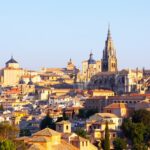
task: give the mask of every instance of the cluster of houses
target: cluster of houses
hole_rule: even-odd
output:
[[[21,68],[16,60],[12,57],[6,64],[5,68],[1,69],[0,74],[0,122],[6,122],[18,126],[20,130],[28,130],[32,135],[28,137],[19,137],[15,140],[23,141],[27,146],[29,150],[37,150],[35,149],[43,150],[50,149],[55,150],[59,149],[72,150],[86,150],[97,150],[96,144],[101,142],[105,135],[105,128],[107,121],[110,134],[111,144],[111,149],[113,149],[113,141],[121,132],[121,126],[124,118],[128,117],[135,110],[143,109],[150,110],[149,78],[149,72],[143,71],[144,73],[138,70],[134,71],[123,71],[118,74],[103,73],[103,72],[95,75],[91,74],[91,81],[84,80],[89,83],[86,89],[79,88],[80,83],[76,83],[79,71],[72,62],[72,60],[69,61],[66,68],[43,68],[38,72],[25,70]],[[56,131],[46,128],[40,131],[40,123],[46,115],[49,111],[49,116],[56,122],[58,118],[62,117],[64,112],[68,120],[59,122],[56,123]],[[87,134],[88,139],[81,137],[74,132],[79,128],[83,129]],[[96,109],[96,113],[91,115],[90,117],[80,118],[81,113],[88,111],[92,111]],[[91,64],[91,66],[96,63],[91,56],[90,61],[85,62]],[[116,92],[115,88],[118,86],[120,92]],[[135,84],[137,89],[141,89],[139,91],[135,90]],[[90,80],[90,75],[87,80]],[[112,87],[116,84],[117,86]]]

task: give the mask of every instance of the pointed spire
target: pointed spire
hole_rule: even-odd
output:
[[[91,50],[89,57],[88,64],[95,64],[96,63],[94,59],[93,58],[93,54]]]
[[[72,63],[72,59],[70,58],[69,62]]]
[[[11,53],[11,59],[15,59],[13,57],[13,53]]]
[[[108,25],[108,30],[107,39],[111,39],[111,35],[110,28],[110,22]]]
[[[93,50],[91,48],[90,55],[91,56],[93,56],[93,51],[92,53]]]
[[[108,29],[107,38],[105,42],[105,47],[103,51],[103,64],[102,68],[103,66],[102,70],[104,71],[108,71],[112,72],[117,71],[117,63],[116,52],[113,42],[111,35],[110,28],[110,24],[108,24]],[[113,61],[113,65],[112,63]],[[111,66],[110,64],[111,62]],[[114,64],[115,62],[115,66]]]
[[[90,55],[90,59],[94,59],[92,58],[93,56],[93,54],[91,49]]]

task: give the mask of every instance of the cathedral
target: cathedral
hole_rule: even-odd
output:
[[[108,32],[106,41],[105,42],[105,47],[103,51],[102,66],[102,72],[117,72],[118,68],[117,70],[117,63],[116,50],[115,50],[113,42],[110,31],[110,28],[108,28]]]
[[[119,94],[125,93],[138,92],[145,92],[145,88],[144,91],[142,87],[141,81],[143,78],[143,73],[141,70],[135,69],[136,70],[128,69],[124,69],[120,71],[118,69],[118,64],[117,59],[116,52],[112,38],[110,30],[110,28],[108,28],[107,38],[106,39],[104,48],[103,53],[102,59],[100,60],[95,60],[92,53],[90,53],[89,59],[85,61],[82,62],[82,72],[78,73],[78,82],[81,88],[95,89],[107,89],[112,90]]]
[[[101,60],[95,60],[93,57],[93,53],[91,52],[89,56],[89,59],[82,62],[82,73],[81,71],[78,75],[78,82],[82,82],[87,83],[91,80],[92,76],[96,75],[97,73],[104,72],[117,72],[118,69],[117,64],[116,50],[115,50],[113,42],[110,31],[110,28],[108,28],[107,39],[106,37],[105,46],[103,52],[103,56]]]

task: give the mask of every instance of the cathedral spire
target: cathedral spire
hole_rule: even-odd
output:
[[[111,35],[110,28],[110,24],[108,24],[108,30],[107,39],[111,39]]]
[[[108,25],[108,29],[107,38],[105,42],[105,47],[103,51],[103,55],[102,62],[103,63],[102,70],[105,71],[113,72],[117,71],[117,63],[116,52],[113,42],[111,35],[110,29],[110,25]]]

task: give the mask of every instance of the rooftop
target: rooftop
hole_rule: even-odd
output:
[[[95,114],[103,118],[118,118],[118,116],[114,114],[110,113],[97,113]]]
[[[114,108],[127,108],[127,104],[123,103],[113,103],[105,107],[105,108],[109,109],[108,108],[116,109]]]
[[[72,124],[68,121],[64,120],[62,121],[56,123],[58,124]]]
[[[49,128],[46,128],[33,134],[33,136],[48,136],[49,137],[57,135],[62,135],[60,133],[53,130]]]
[[[6,64],[13,63],[18,63],[13,57],[13,55],[10,60],[6,62]]]

